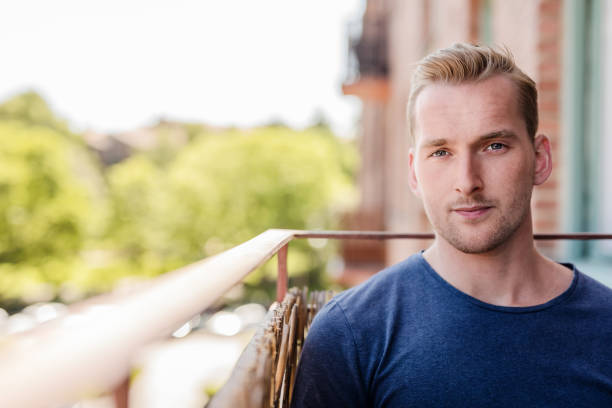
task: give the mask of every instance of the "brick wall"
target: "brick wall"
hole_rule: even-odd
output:
[[[481,14],[484,0],[371,0],[367,3],[379,3],[378,11],[388,15],[389,56],[389,98],[383,121],[377,129],[366,128],[361,136],[384,144],[384,163],[375,164],[383,167],[385,180],[384,219],[385,229],[394,231],[425,232],[431,230],[419,200],[412,196],[407,184],[408,164],[408,144],[405,111],[414,63],[429,52],[459,41],[475,41],[483,32]],[[508,46],[512,51],[519,66],[538,83],[540,116],[539,132],[547,134],[552,139],[554,171],[549,181],[535,189],[532,205],[535,231],[558,231],[560,223],[560,169],[562,165],[560,151],[560,122],[562,27],[562,0],[489,0],[490,4],[493,43]],[[428,242],[388,241],[385,262],[391,264],[426,246]],[[550,252],[555,248],[543,244],[543,249]],[[364,117],[369,117],[370,112],[364,112]],[[371,144],[370,149],[379,149]]]
[[[562,0],[540,0],[538,6],[537,77],[540,123],[539,132],[547,135],[551,138],[553,153],[553,173],[548,181],[535,189],[532,204],[534,219],[534,231],[539,232],[559,231],[560,225],[560,178],[562,162],[560,133],[561,111],[562,37]],[[543,243],[539,246],[545,250],[552,247],[548,244]]]

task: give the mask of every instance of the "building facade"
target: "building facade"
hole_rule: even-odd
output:
[[[414,64],[428,53],[460,41],[507,46],[512,52],[518,64],[538,85],[540,121],[538,133],[546,133],[552,139],[554,171],[550,179],[534,190],[532,205],[535,232],[570,232],[575,231],[612,232],[612,160],[606,160],[605,154],[612,145],[612,118],[612,83],[604,74],[612,69],[612,3],[601,0],[368,0],[362,21],[360,37],[351,39],[351,71],[343,87],[344,93],[358,96],[363,102],[360,142],[362,165],[359,182],[361,187],[361,206],[350,218],[348,227],[359,229],[377,229],[408,232],[431,232],[420,201],[410,193],[408,185],[408,155],[409,145],[405,114]],[[376,265],[392,264],[427,246],[427,242],[399,240],[372,244],[359,257],[357,247],[345,246],[347,276],[365,276],[364,270],[374,271]],[[540,249],[554,258],[572,260],[603,273],[612,260],[612,242],[564,243],[539,242]]]

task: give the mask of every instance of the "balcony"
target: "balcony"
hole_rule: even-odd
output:
[[[385,18],[380,17],[376,18],[364,18],[363,22],[353,22],[348,25],[348,54],[347,77],[343,86],[343,92],[347,95],[355,95],[365,99],[386,100],[389,94],[388,78],[389,72],[388,42],[387,35],[387,22]]]
[[[84,397],[114,391],[116,407],[127,407],[127,396],[133,356],[147,344],[166,338],[265,262],[277,254],[278,263],[277,300],[272,306],[264,324],[241,357],[230,380],[211,402],[211,406],[251,407],[278,406],[279,401],[290,402],[292,382],[302,340],[314,315],[331,296],[326,292],[318,292],[307,298],[304,292],[288,290],[287,254],[290,242],[295,239],[313,238],[382,240],[389,239],[432,239],[432,234],[345,231],[323,232],[288,230],[269,230],[252,239],[222,253],[163,275],[132,291],[98,296],[71,306],[69,313],[29,331],[5,337],[0,344],[0,376],[1,380],[0,406],[25,408],[65,406]],[[534,238],[540,240],[573,239],[612,239],[612,234],[536,234]]]

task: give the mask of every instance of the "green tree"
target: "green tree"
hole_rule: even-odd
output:
[[[0,119],[18,120],[23,123],[34,124],[51,128],[60,132],[65,135],[69,135],[67,123],[63,120],[58,118],[53,112],[45,100],[37,93],[33,91],[29,91],[14,96],[0,105]]]
[[[0,300],[6,303],[19,298],[31,287],[41,283],[48,283],[55,286],[70,278],[79,264],[80,252],[102,227],[104,214],[103,181],[95,161],[77,136],[69,132],[64,122],[56,118],[43,100],[35,93],[28,93],[13,98],[0,106]]]
[[[150,277],[217,253],[251,238],[269,228],[319,229],[337,227],[341,216],[354,199],[353,182],[356,154],[354,147],[334,137],[326,126],[316,126],[299,132],[282,126],[271,126],[248,130],[217,130],[194,124],[165,123],[159,127],[159,146],[103,170],[79,135],[72,133],[64,121],[56,117],[41,97],[32,92],[14,97],[0,106],[0,306],[20,305],[32,287],[43,284],[57,292],[67,281],[88,294],[108,290],[122,277],[133,276]],[[306,240],[291,243],[288,268],[296,283],[319,287],[325,284],[323,270],[333,247],[313,250]],[[270,298],[274,288],[275,268],[268,265],[246,280],[249,296],[258,300]],[[181,135],[182,143],[176,143],[174,135]]]
[[[95,217],[101,212],[96,209],[95,190],[86,176],[94,171],[87,152],[57,131],[47,127],[27,124],[20,121],[2,120],[0,125],[0,263],[4,272],[0,282],[0,293],[2,297],[14,297],[24,290],[23,285],[37,280],[57,284],[70,277],[70,268],[44,268],[51,261],[69,263],[77,256],[87,240],[101,224]]]
[[[332,228],[337,226],[340,216],[353,201],[353,172],[356,154],[352,147],[340,142],[323,126],[303,131],[295,131],[280,127],[266,127],[245,132],[229,131],[196,140],[182,151],[173,162],[161,169],[143,155],[136,156],[111,168],[109,179],[117,217],[112,229],[114,238],[134,262],[159,270],[203,258],[247,240],[269,228]],[[305,241],[297,241],[292,246],[289,261],[293,276],[305,275],[315,287],[321,284],[322,273],[328,252],[312,250]],[[265,268],[246,281],[253,287],[271,289],[273,281],[272,268]]]

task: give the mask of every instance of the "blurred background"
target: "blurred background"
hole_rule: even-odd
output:
[[[555,170],[550,180],[534,191],[533,206],[536,232],[612,232],[612,162],[604,157],[612,148],[611,128],[612,72],[612,5],[604,0],[428,0],[194,1],[180,0],[83,2],[26,0],[5,5],[0,16],[0,43],[4,57],[0,79],[0,336],[27,330],[64,313],[67,305],[99,293],[137,286],[152,277],[225,250],[271,228],[384,230],[408,232],[430,232],[421,204],[408,190],[405,110],[414,63],[431,51],[462,41],[509,46],[519,66],[539,84],[540,130],[552,138]],[[169,406],[167,402],[186,397],[183,407],[201,404],[221,383],[274,296],[276,269],[272,264],[262,267],[207,311],[174,333],[179,340],[159,345],[142,367],[150,367],[132,389],[134,406]],[[425,247],[428,242],[394,241],[389,242],[304,240],[292,243],[288,265],[292,285],[339,289],[357,284],[381,268]],[[557,260],[574,262],[584,271],[611,286],[612,243],[611,242],[538,243],[543,251]],[[193,379],[172,387],[157,387],[175,379],[178,371]],[[195,354],[214,363],[205,368],[188,364]],[[187,397],[186,387],[197,390],[196,397]],[[79,406],[99,406],[92,400]]]
[[[62,0],[56,3],[27,1],[9,6],[0,17],[0,43],[6,55],[0,86],[0,306],[12,313],[33,302],[56,300],[71,302],[137,279],[146,279],[222,251],[247,240],[269,228],[323,229],[339,227],[339,219],[357,200],[354,176],[359,162],[355,141],[360,103],[357,97],[343,97],[340,86],[346,73],[346,22],[360,15],[360,1],[342,1],[331,7],[322,1],[305,3],[228,1],[224,2],[164,1],[92,2]],[[296,277],[308,274],[317,285],[334,248],[316,248],[306,243],[292,253],[290,266]],[[264,270],[245,283],[245,292],[238,297],[267,302],[272,298],[276,276]]]

